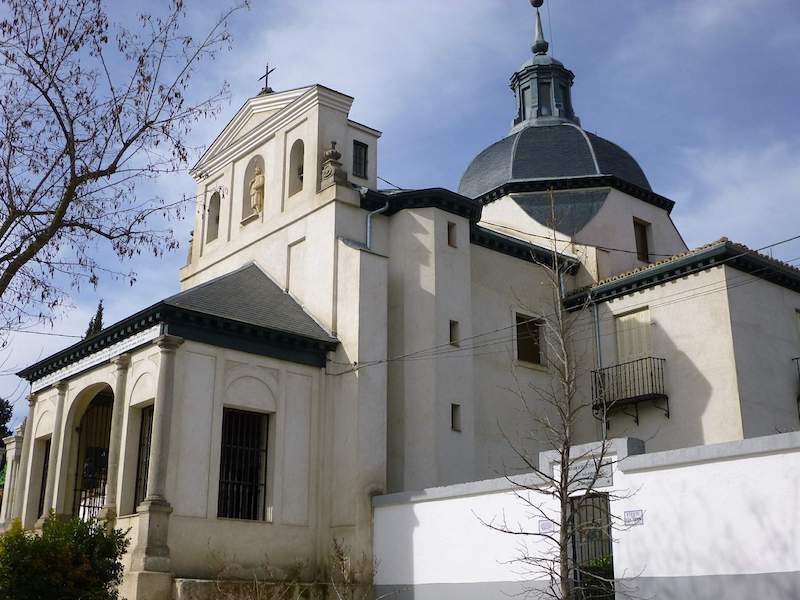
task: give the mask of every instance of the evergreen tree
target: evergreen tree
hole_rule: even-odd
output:
[[[103,300],[99,301],[95,315],[90,320],[84,339],[87,339],[99,333],[103,328]]]

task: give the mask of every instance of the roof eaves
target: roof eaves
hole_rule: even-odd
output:
[[[553,255],[552,251],[544,247],[482,227],[473,223],[470,228],[470,240],[473,244],[511,256],[528,262],[541,263],[553,267]],[[557,258],[568,274],[574,274],[579,267],[580,263],[576,258],[557,252]]]
[[[555,191],[602,187],[612,187],[664,210],[669,214],[673,210],[675,202],[663,196],[622,179],[614,175],[593,175],[571,177],[513,180],[503,184],[475,198],[485,205],[513,193],[546,191],[551,189]]]

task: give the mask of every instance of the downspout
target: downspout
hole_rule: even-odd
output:
[[[602,370],[603,366],[602,349],[601,344],[599,314],[597,302],[591,298],[591,291],[589,294],[589,300],[592,304],[595,333],[596,340],[597,368]]]
[[[388,199],[384,206],[368,213],[366,220],[366,246],[367,250],[372,250],[373,226],[373,216],[384,213],[388,210],[390,205]],[[362,188],[362,198],[366,193],[365,188]]]

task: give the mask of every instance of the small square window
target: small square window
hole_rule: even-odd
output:
[[[450,320],[449,325],[449,343],[454,346],[459,346],[460,342],[459,325],[459,321]]]
[[[638,219],[634,218],[634,231],[637,256],[640,261],[648,263],[650,262],[650,254],[648,241],[650,225],[647,223]]]
[[[461,423],[461,408],[460,404],[453,403],[451,406],[451,430],[457,432],[462,432]]]
[[[456,223],[452,222],[447,222],[447,234],[448,246],[455,248],[457,247],[457,227]]]
[[[353,141],[353,176],[364,179],[368,177],[367,173],[368,161],[368,145],[358,141]]]
[[[528,315],[516,313],[516,337],[517,359],[520,361],[539,365],[543,364],[543,355],[541,341],[541,337],[542,322]]]

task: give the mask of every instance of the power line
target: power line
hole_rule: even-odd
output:
[[[439,357],[499,344],[513,342],[515,335],[507,338],[465,346],[453,347],[449,342],[418,350],[394,357],[361,363],[356,365],[332,361],[336,364],[351,366],[351,368],[339,373],[331,373],[331,375],[342,375],[368,367],[397,361],[433,359]],[[723,291],[732,289],[760,281],[752,274],[762,271],[769,267],[763,267],[751,273],[740,276],[735,281],[746,280],[730,285],[726,282],[721,287],[682,297],[675,300],[665,302],[647,303],[626,307],[626,310],[634,310],[647,307],[656,308]],[[720,266],[737,258],[800,239],[800,234],[762,247],[755,250],[750,249],[718,262],[713,266]],[[461,341],[472,340],[515,328],[520,325],[555,315],[553,314],[533,317],[529,320],[465,338]],[[710,287],[720,282],[713,282],[709,284],[704,284],[669,295],[673,296]],[[706,268],[706,267],[680,274],[683,277]],[[598,323],[615,319],[615,315],[598,320]],[[453,348],[436,353],[436,349]],[[799,257],[785,262],[794,262],[800,260]],[[594,327],[594,322],[582,328]],[[611,335],[617,332],[601,334],[601,336]]]

